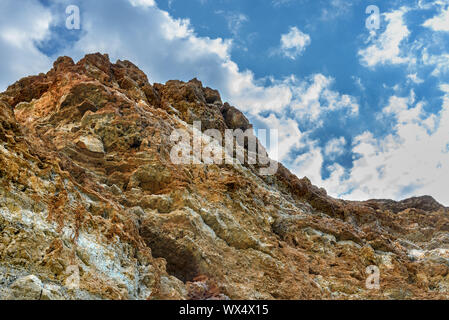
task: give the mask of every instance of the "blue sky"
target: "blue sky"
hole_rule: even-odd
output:
[[[206,85],[219,89],[225,99],[244,111],[257,128],[278,129],[280,134],[278,158],[300,177],[308,176],[314,184],[325,187],[331,195],[350,199],[387,198],[400,199],[411,196],[429,194],[449,206],[449,49],[449,0],[428,1],[424,0],[352,0],[95,0],[26,0],[20,1],[0,0],[0,91],[21,76],[47,71],[57,56],[68,55],[77,60],[85,54],[98,51],[108,53],[112,59],[128,59],[139,65],[153,82],[164,82],[170,79],[188,80],[196,76]],[[67,5],[76,5],[80,8],[81,26],[80,30],[67,30]],[[368,29],[366,8],[370,5],[379,7],[379,29]]]

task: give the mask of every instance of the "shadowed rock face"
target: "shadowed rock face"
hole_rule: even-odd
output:
[[[415,197],[401,201],[397,202],[392,200],[369,200],[363,203],[376,209],[389,210],[395,213],[401,212],[407,209],[417,209],[431,212],[445,209],[444,206],[437,202],[433,197],[429,196],[425,196],[421,197]]]
[[[129,61],[110,62],[107,55],[88,55],[76,64],[68,57],[60,57],[48,73],[19,80],[0,95],[0,299],[341,299],[379,299],[447,298],[449,289],[449,211],[430,197],[413,198],[399,202],[388,200],[371,200],[364,202],[343,201],[329,197],[324,189],[313,186],[307,178],[299,179],[280,164],[275,176],[259,176],[257,166],[227,165],[175,165],[170,160],[170,152],[175,143],[169,138],[175,128],[191,131],[190,124],[201,120],[202,130],[251,129],[251,125],[241,112],[221,100],[218,91],[205,87],[196,79],[186,82],[170,81],[165,84],[150,84],[145,74]],[[380,269],[380,290],[366,289],[367,267],[373,265]]]

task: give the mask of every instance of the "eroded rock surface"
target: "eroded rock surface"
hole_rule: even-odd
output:
[[[145,74],[129,61],[110,62],[107,55],[88,55],[76,64],[68,57],[60,57],[48,73],[22,79],[11,86],[0,97],[0,299],[380,299],[447,298],[449,289],[449,211],[430,197],[415,198],[399,202],[384,200],[352,202],[330,198],[323,189],[313,186],[307,178],[299,179],[281,165],[275,176],[261,176],[255,165],[206,164],[176,165],[169,158],[174,143],[169,137],[176,128],[192,132],[191,124],[201,120],[202,130],[251,129],[251,125],[242,113],[222,100],[217,90],[206,88],[196,78],[188,82],[170,81],[165,84],[150,84]],[[367,266],[377,266],[380,271],[380,289],[366,288]]]

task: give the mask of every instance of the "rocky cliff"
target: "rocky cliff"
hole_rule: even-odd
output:
[[[201,120],[203,130],[250,129],[251,125],[241,112],[221,100],[219,93],[195,79],[188,82],[170,81],[165,84],[150,84],[145,74],[129,61],[110,62],[107,55],[92,54],[75,63],[68,57],[60,57],[48,73],[21,79],[0,95],[0,299],[380,299],[449,298],[449,211],[430,197],[414,198],[399,202],[384,200],[352,202],[333,199],[322,189],[313,186],[307,178],[299,179],[280,164],[275,176],[262,176],[257,165],[227,164],[191,164],[177,165],[170,161],[170,153],[175,143],[169,138],[175,129],[193,130],[191,124]],[[367,287],[368,269],[378,267],[380,278],[380,288]]]

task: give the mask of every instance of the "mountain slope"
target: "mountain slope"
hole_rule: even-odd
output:
[[[449,211],[430,197],[415,198],[399,202],[388,200],[372,200],[364,202],[343,201],[329,197],[324,190],[313,186],[307,178],[299,179],[280,164],[275,176],[262,176],[257,165],[223,164],[197,164],[175,165],[169,156],[175,144],[170,137],[176,128],[193,134],[192,123],[201,120],[203,130],[250,129],[251,125],[241,112],[221,100],[219,92],[205,87],[196,79],[187,82],[175,81],[151,85],[145,74],[129,61],[110,62],[107,55],[92,54],[75,63],[68,57],[60,57],[48,73],[22,79],[11,86],[0,97],[0,297],[6,299],[361,299],[448,298],[449,285]],[[380,271],[380,289],[366,288],[368,266],[377,266]]]

